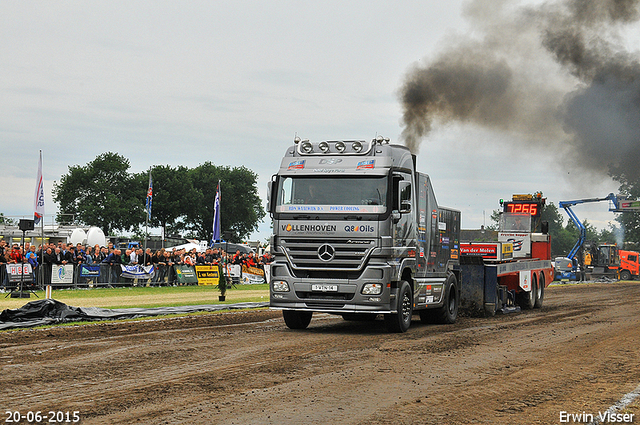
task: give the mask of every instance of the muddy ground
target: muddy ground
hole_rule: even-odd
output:
[[[347,322],[336,316],[317,314],[306,331],[291,331],[285,326],[280,313],[267,310],[203,315],[179,318],[14,331],[0,333],[0,387],[3,394],[0,404],[5,423],[10,415],[5,411],[43,412],[45,423],[50,412],[77,412],[82,424],[189,424],[194,423],[249,424],[561,424],[560,411],[574,414],[603,412],[640,384],[640,283],[634,283],[571,285],[547,288],[543,309],[489,318],[461,317],[455,325],[424,325],[416,318],[406,334],[387,334],[382,322]],[[626,410],[640,424],[640,403],[636,399]]]

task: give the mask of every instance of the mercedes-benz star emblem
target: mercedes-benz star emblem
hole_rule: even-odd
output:
[[[322,244],[318,249],[318,256],[321,260],[326,262],[330,261],[334,258],[335,254],[335,250],[334,247],[329,244]]]

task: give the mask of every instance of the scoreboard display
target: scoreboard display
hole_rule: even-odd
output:
[[[514,213],[520,213],[529,214],[533,217],[540,217],[542,208],[545,204],[546,198],[542,198],[542,194],[539,192],[534,195],[513,195],[513,199],[509,201],[501,200],[501,204],[504,208],[503,212]]]
[[[515,213],[527,213],[534,217],[538,217],[540,215],[541,211],[540,205],[536,202],[527,202],[519,201],[515,202],[509,201],[505,201],[503,204],[504,208],[504,212]]]

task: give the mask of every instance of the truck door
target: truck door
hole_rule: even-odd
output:
[[[409,212],[401,214],[400,219],[395,223],[393,231],[394,241],[394,245],[396,248],[396,255],[401,258],[416,257],[416,247],[415,216],[416,214],[415,201],[409,192],[408,197],[414,207]],[[399,172],[394,174],[394,194],[398,192],[399,181],[406,181],[410,182],[414,185],[411,174],[407,173]],[[402,207],[401,205],[394,205],[394,210],[400,211]],[[395,195],[394,199],[399,199]]]
[[[427,260],[430,255],[430,240],[432,216],[428,203],[429,189],[429,183],[428,176],[423,174],[418,174],[418,190],[417,215],[418,237],[417,243],[418,247],[416,255],[416,277],[424,277],[427,272]]]

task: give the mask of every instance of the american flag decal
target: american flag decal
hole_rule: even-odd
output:
[[[288,167],[288,170],[297,169],[304,169],[305,165],[305,160],[300,160],[292,162],[291,162]]]
[[[371,159],[373,160],[368,160],[359,162],[357,165],[356,169],[372,169],[374,168],[375,160]]]

